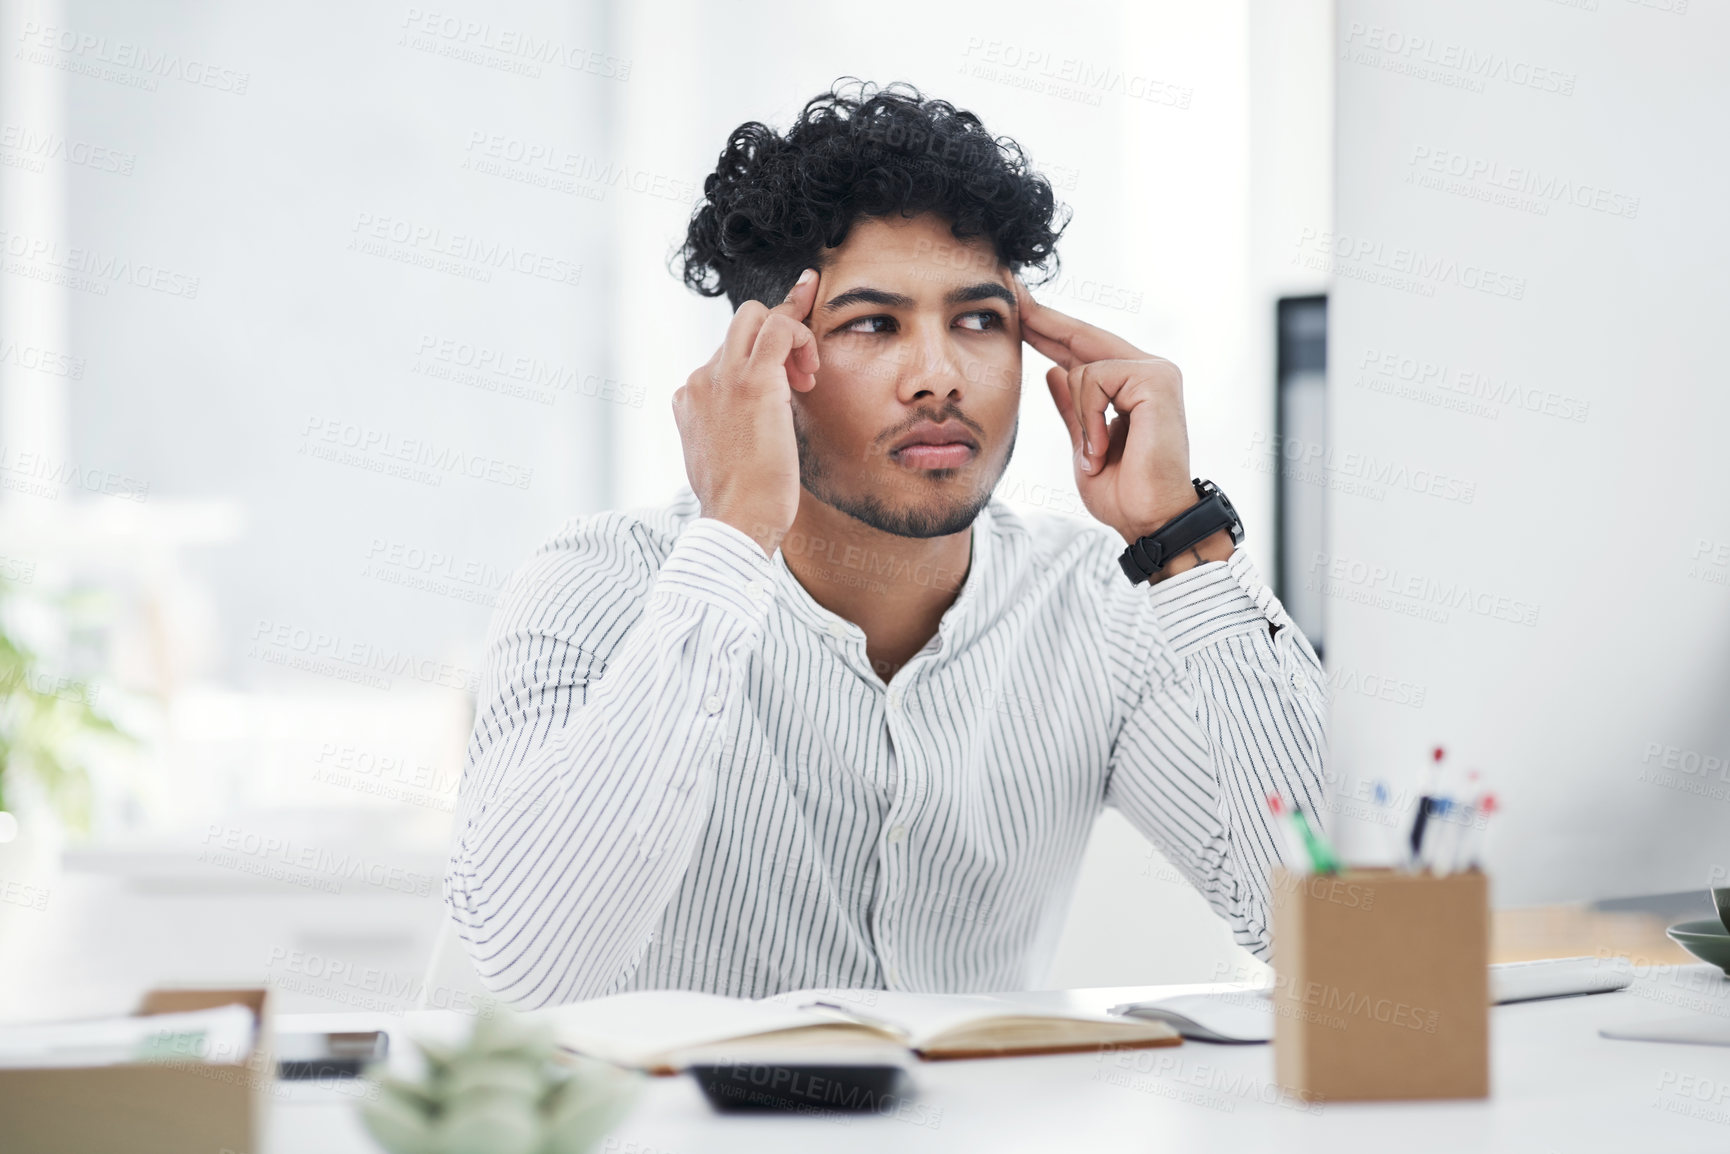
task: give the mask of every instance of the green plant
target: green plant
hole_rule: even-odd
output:
[[[129,740],[96,705],[94,688],[84,680],[51,674],[37,654],[7,628],[5,612],[0,612],[0,813],[8,809],[9,794],[29,776],[65,824],[73,830],[87,831],[92,813],[88,754],[93,736]],[[0,609],[4,609],[7,590],[0,585]]]
[[[423,1040],[416,1043],[425,1060],[426,1074],[417,1082],[374,1073],[380,1095],[362,1106],[362,1117],[372,1136],[392,1154],[586,1154],[624,1115],[636,1097],[642,1076],[610,1065],[565,1054],[554,1043],[546,1023],[495,1010],[478,1020],[470,1038],[460,1046],[443,1046]]]

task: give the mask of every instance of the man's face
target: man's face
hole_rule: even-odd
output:
[[[792,394],[803,486],[811,496],[887,533],[920,538],[953,534],[970,526],[1006,468],[1015,440],[1020,393],[1021,339],[1011,274],[985,237],[962,242],[951,235],[949,223],[929,213],[913,218],[865,218],[854,223],[844,244],[827,252],[809,325],[816,337],[821,364],[813,391]]]

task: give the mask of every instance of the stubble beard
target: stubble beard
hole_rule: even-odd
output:
[[[881,532],[905,538],[926,539],[956,534],[969,528],[988,503],[1011,458],[1019,426],[1018,416],[1000,465],[990,480],[966,499],[946,501],[936,506],[894,507],[875,492],[847,493],[834,486],[820,454],[814,450],[796,411],[794,422],[802,488],[817,500]],[[940,483],[958,474],[966,474],[978,465],[976,461],[959,469],[925,470],[925,475]]]

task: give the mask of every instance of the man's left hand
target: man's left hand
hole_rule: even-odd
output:
[[[1022,338],[1056,365],[1047,372],[1047,386],[1072,440],[1079,494],[1090,513],[1130,543],[1152,532],[1198,502],[1191,477],[1180,371],[1171,361],[1144,352],[1118,336],[1034,301],[1026,286],[1016,279]],[[1206,560],[1227,560],[1235,546],[1223,530],[1169,563],[1161,578]],[[1116,411],[1108,424],[1105,414],[1108,407]]]

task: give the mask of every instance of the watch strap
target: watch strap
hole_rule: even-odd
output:
[[[1223,529],[1230,530],[1234,543],[1242,540],[1242,526],[1234,508],[1222,492],[1210,482],[1197,479],[1193,482],[1200,498],[1199,502],[1172,519],[1155,531],[1130,543],[1119,557],[1120,565],[1133,585],[1152,579],[1173,558]]]

